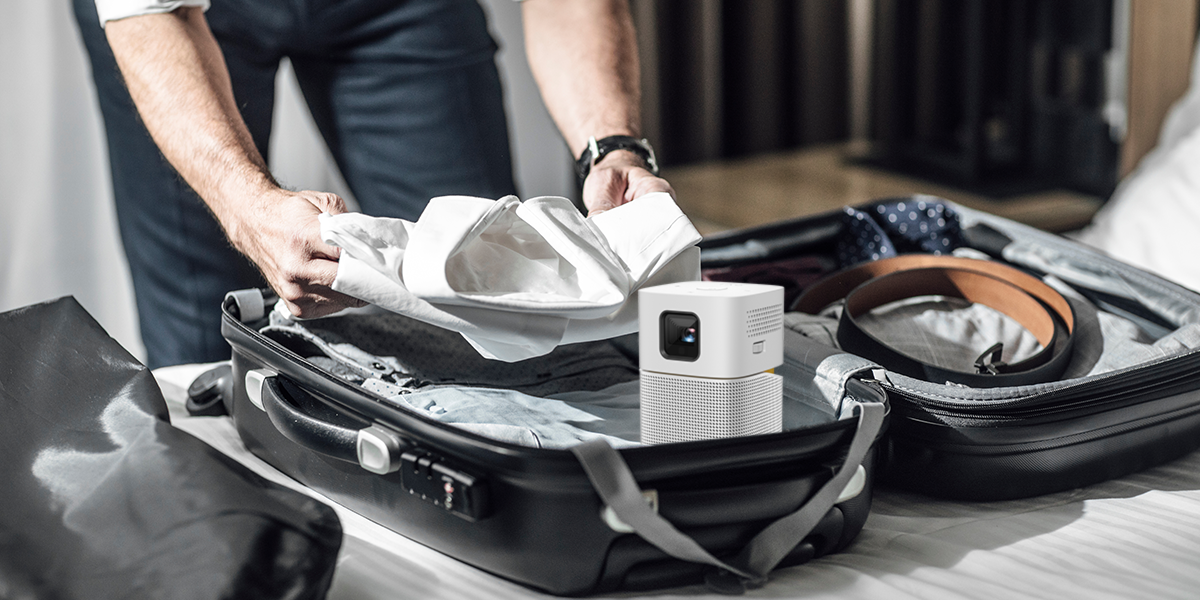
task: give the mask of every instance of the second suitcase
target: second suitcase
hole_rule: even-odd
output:
[[[966,257],[1020,272],[1006,279],[1030,276],[1054,289],[1070,306],[1046,309],[1074,322],[1067,356],[1059,353],[1068,332],[1045,332],[1052,343],[1045,364],[1029,370],[1029,378],[998,379],[987,387],[988,372],[1018,371],[998,358],[1001,348],[984,345],[948,354],[976,372],[950,382],[935,368],[914,376],[910,370],[922,364],[910,352],[927,333],[913,321],[894,322],[889,342],[910,347],[890,350],[893,367],[851,352],[846,355],[862,361],[862,377],[875,381],[886,391],[893,410],[879,474],[884,482],[922,493],[967,500],[1001,500],[1057,492],[1113,478],[1168,461],[1200,446],[1200,294],[1056,235],[927,196],[913,196],[711,237],[702,243],[706,277],[789,285],[794,310],[785,317],[832,347],[840,346],[838,306],[815,317],[795,309],[805,291],[852,272],[840,269],[857,260],[926,252],[932,244]],[[895,248],[881,241],[887,228],[895,238]],[[1051,367],[1062,372],[1052,378],[1037,372]],[[860,283],[853,276],[845,291]],[[937,237],[926,233],[943,226]],[[926,222],[909,215],[929,216]]]

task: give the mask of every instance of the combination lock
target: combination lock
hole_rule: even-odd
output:
[[[402,487],[409,493],[463,518],[473,521],[486,517],[487,503],[486,483],[481,479],[447,465],[439,458],[431,454],[418,451],[402,453],[400,470]]]

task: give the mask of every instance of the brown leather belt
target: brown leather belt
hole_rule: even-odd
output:
[[[937,383],[952,382],[975,387],[994,387],[1024,385],[1058,380],[1070,361],[1075,321],[1072,307],[1062,295],[1036,277],[998,262],[940,255],[910,254],[866,263],[840,271],[806,288],[791,309],[814,314],[843,298],[845,302],[836,337],[842,349],[871,360],[891,371]],[[898,300],[927,295],[954,297],[985,305],[1010,317],[1036,337],[1043,349],[1016,364],[1000,362],[1001,344],[994,345],[975,360],[976,372],[965,372],[929,364],[895,350],[860,327],[855,319],[875,308]]]

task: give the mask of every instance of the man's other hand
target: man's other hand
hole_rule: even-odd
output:
[[[591,169],[583,187],[583,200],[589,216],[597,214],[616,207],[652,192],[667,192],[674,198],[675,192],[666,180],[655,176],[646,169],[643,160],[631,151],[619,150],[607,155]]]

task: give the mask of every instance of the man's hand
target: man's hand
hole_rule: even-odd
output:
[[[641,158],[629,151],[619,150],[611,153],[598,163],[593,166],[584,182],[583,191],[583,200],[589,216],[604,212],[652,192],[665,192],[675,196],[674,191],[666,180],[655,176],[647,170]]]
[[[293,315],[306,318],[325,316],[346,308],[365,305],[362,301],[332,290],[331,286],[336,276],[341,249],[324,243],[320,238],[318,216],[322,213],[337,214],[347,212],[343,199],[331,193],[309,191],[293,192],[277,188],[264,194],[247,205],[254,207],[230,219],[226,232],[234,246],[257,265],[269,284],[278,294]]]

